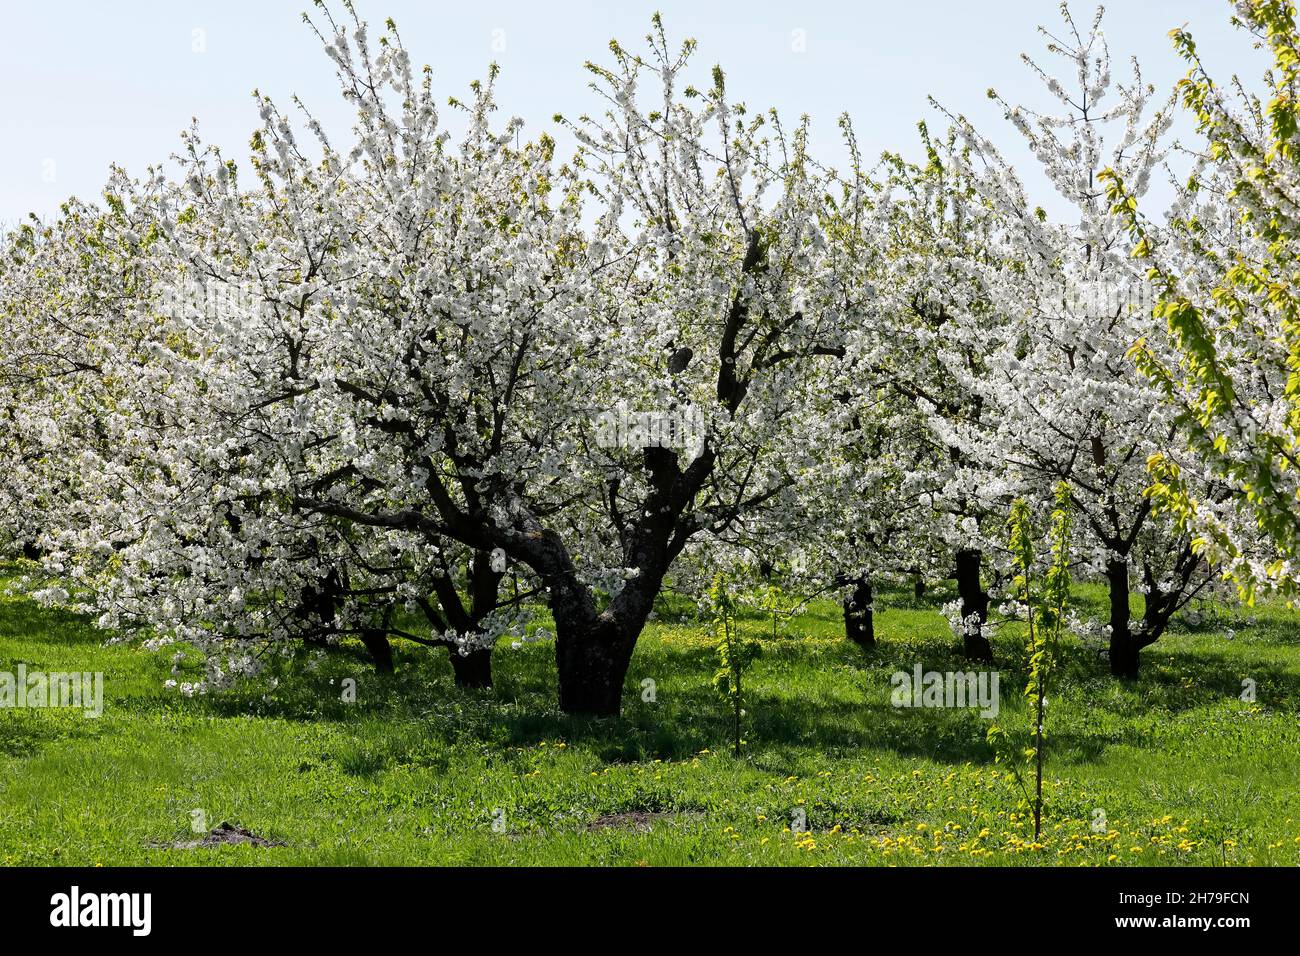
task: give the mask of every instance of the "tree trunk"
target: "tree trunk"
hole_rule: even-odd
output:
[[[862,576],[854,580],[852,592],[843,601],[844,626],[846,638],[865,649],[875,646],[872,585],[869,577]]]
[[[652,489],[641,507],[641,517],[629,523],[621,534],[624,567],[634,572],[602,610],[598,610],[595,594],[581,579],[576,564],[556,532],[529,518],[523,525],[529,529],[525,535],[505,536],[503,545],[515,549],[518,559],[529,565],[541,579],[556,628],[556,659],[560,708],[564,713],[600,717],[618,716],[621,710],[621,693],[637,640],[653,607],[668,568],[686,546],[695,528],[680,520],[712,473],[714,457],[707,447],[683,470],[673,449],[654,446],[643,449],[644,464]]]
[[[373,660],[376,672],[390,674],[394,672],[394,665],[391,647],[387,637],[384,632],[377,629],[366,629],[361,632],[360,638]]]
[[[1106,574],[1109,588],[1110,606],[1110,625],[1111,629],[1109,655],[1112,674],[1117,677],[1137,678],[1139,668],[1139,646],[1130,628],[1129,585],[1129,565],[1126,559],[1113,559],[1107,562]]]
[[[557,664],[560,708],[566,714],[600,717],[617,717],[621,712],[622,690],[636,640],[636,634],[620,634],[605,620],[591,626],[564,626],[557,620],[556,660]]]
[[[913,574],[913,583],[914,601],[918,604],[923,601],[927,589],[925,580],[922,574],[918,571]]]
[[[1189,542],[1185,543],[1176,560],[1168,579],[1174,584],[1163,588],[1149,559],[1142,562],[1142,576],[1145,589],[1144,611],[1141,619],[1139,649],[1155,643],[1166,631],[1172,617],[1181,607],[1190,589],[1193,596],[1200,588],[1192,589],[1191,582],[1202,563]]]
[[[955,574],[961,605],[961,613],[963,620],[963,652],[968,659],[989,663],[993,663],[993,655],[990,643],[981,628],[987,621],[989,597],[980,584],[981,552],[977,549],[962,549],[956,552]],[[978,623],[973,627],[966,626],[965,622],[972,614],[977,615]]]
[[[481,689],[492,688],[491,658],[493,654],[491,648],[476,648],[463,655],[458,648],[451,646],[449,650],[449,658],[454,673],[455,685],[463,689]]]
[[[1139,649],[1137,644],[1130,636],[1127,640],[1117,641],[1112,634],[1109,654],[1112,675],[1125,679],[1136,679],[1139,674]]]

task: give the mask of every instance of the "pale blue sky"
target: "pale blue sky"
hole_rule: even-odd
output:
[[[752,108],[778,107],[789,121],[806,111],[814,120],[819,148],[829,154],[837,150],[836,116],[846,110],[853,116],[866,154],[873,157],[886,147],[915,153],[917,119],[941,126],[926,101],[928,93],[975,120],[1021,168],[1033,167],[1014,134],[984,95],[991,85],[1012,100],[1043,106],[1043,91],[1019,60],[1020,52],[1041,53],[1036,23],[1059,26],[1056,0],[924,0],[884,2],[645,0],[607,4],[578,0],[535,2],[418,2],[414,0],[357,0],[358,9],[377,29],[387,15],[395,18],[415,62],[432,64],[440,93],[459,93],[494,60],[503,67],[498,89],[503,110],[526,118],[530,136],[549,128],[555,111],[574,115],[594,105],[581,63],[604,57],[612,36],[631,46],[645,34],[651,12],[660,9],[672,37],[695,36],[703,83],[708,66],[719,61],[729,74],[728,89]],[[48,217],[68,195],[97,198],[111,161],[138,172],[176,151],[179,132],[197,115],[207,138],[241,161],[257,116],[249,93],[256,86],[285,106],[296,91],[335,132],[347,118],[329,63],[300,17],[309,0],[116,0],[51,0],[5,4],[0,48],[0,224],[12,224],[31,210]],[[1166,35],[1172,27],[1189,24],[1213,68],[1255,79],[1266,65],[1244,34],[1231,28],[1226,0],[1124,0],[1109,7],[1105,27],[1119,78],[1127,77],[1127,57],[1138,55],[1147,79],[1166,87],[1185,72]],[[1091,20],[1093,3],[1071,5],[1082,28]],[[1061,208],[1043,188],[1034,196],[1052,211]],[[806,50],[795,50],[795,30],[805,31]]]

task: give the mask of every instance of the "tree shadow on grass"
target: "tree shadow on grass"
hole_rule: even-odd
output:
[[[146,716],[182,712],[192,717],[255,717],[333,725],[355,739],[336,759],[347,773],[367,777],[396,760],[415,759],[435,767],[456,747],[526,748],[557,739],[581,745],[607,764],[681,759],[730,747],[731,716],[708,684],[717,662],[709,644],[691,639],[675,645],[670,637],[642,643],[624,688],[624,716],[606,721],[569,716],[557,710],[553,647],[544,643],[497,651],[493,692],[456,689],[445,651],[400,645],[396,649],[397,674],[380,676],[350,648],[330,655],[311,668],[305,654],[272,663],[267,677],[221,692],[193,698],[143,693],[112,698],[114,710]],[[751,752],[791,767],[810,755],[845,756],[879,751],[952,763],[988,763],[994,756],[985,738],[989,723],[972,710],[916,710],[893,708],[888,701],[889,674],[897,670],[969,671],[982,669],[964,658],[949,635],[906,630],[902,640],[885,627],[879,645],[868,651],[823,637],[836,623],[833,607],[821,609],[820,639],[808,645],[797,631],[766,643],[749,699],[745,733]],[[1099,761],[1111,745],[1153,746],[1145,728],[1152,713],[1175,714],[1239,698],[1243,677],[1254,679],[1260,703],[1274,710],[1294,709],[1300,697],[1300,677],[1280,665],[1204,649],[1155,645],[1144,652],[1143,674],[1136,682],[1117,682],[1106,673],[1106,661],[1075,640],[1062,645],[1061,673],[1067,697],[1104,701],[1104,716],[1095,727],[1066,726],[1053,735],[1054,753],[1067,762]],[[84,617],[15,600],[0,601],[0,635],[55,648],[103,642]],[[78,729],[0,723],[0,752],[24,757]],[[1026,678],[1018,635],[1008,628],[994,638],[1003,702],[1018,694]],[[165,679],[169,664],[162,655],[129,662],[134,681]],[[642,700],[641,679],[656,679],[655,701]],[[1258,622],[1274,637],[1289,624],[1272,618]],[[909,610],[917,605],[908,595],[890,598]],[[344,680],[355,681],[355,700],[346,699]]]
[[[4,592],[5,582],[0,577],[0,639],[14,639],[27,643],[35,643],[60,647],[82,647],[102,645],[109,635],[95,630],[92,619],[88,615],[77,614],[63,608],[45,607],[30,599],[6,596]]]
[[[1254,693],[1260,704],[1274,710],[1295,711],[1300,703],[1300,674],[1276,662],[1244,658],[1199,647],[1194,649],[1175,648],[1158,642],[1142,652],[1142,661],[1138,678],[1131,680],[1113,678],[1107,673],[1105,664],[1086,678],[1074,681],[1072,686],[1082,688],[1108,688],[1120,691],[1112,705],[1112,712],[1122,717],[1157,712],[1176,714],[1241,699],[1246,678],[1254,682]]]
[[[623,716],[612,719],[583,718],[560,713],[555,698],[553,648],[535,645],[500,656],[495,691],[457,690],[444,654],[400,653],[396,675],[377,675],[363,663],[342,655],[329,658],[312,672],[287,666],[273,692],[262,679],[218,693],[187,699],[163,696],[128,698],[117,706],[143,714],[183,710],[189,715],[228,718],[253,716],[304,723],[327,723],[355,736],[354,743],[335,757],[347,774],[367,777],[418,752],[420,762],[436,764],[446,749],[480,744],[508,750],[562,740],[588,750],[605,763],[684,760],[706,750],[723,751],[731,747],[731,714],[707,682],[714,666],[708,648],[655,649],[636,664],[625,686]],[[831,694],[781,690],[780,674],[757,679],[748,699],[745,732],[751,751],[761,751],[792,765],[811,753],[834,757],[880,751],[953,763],[989,763],[994,756],[986,738],[989,723],[972,710],[900,709],[888,704],[889,673],[920,663],[924,670],[967,670],[973,666],[943,642],[933,642],[864,653],[852,645],[827,653],[825,664],[842,667],[851,677],[838,683]],[[654,702],[641,699],[640,674],[661,674]],[[356,680],[355,702],[344,701],[343,680]],[[766,664],[788,664],[784,654]]]

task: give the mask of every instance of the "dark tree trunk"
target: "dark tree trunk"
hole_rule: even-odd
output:
[[[980,583],[981,552],[977,549],[963,549],[956,552],[955,560],[955,576],[961,604],[961,613],[963,620],[963,652],[968,659],[989,663],[994,662],[991,645],[981,628],[987,621],[989,602],[989,596]],[[977,615],[978,624],[974,628],[966,627],[964,621],[972,615]]]
[[[505,573],[493,569],[491,553],[479,548],[470,557],[467,568],[468,606],[450,574],[435,578],[434,589],[437,605],[425,598],[417,598],[418,603],[435,632],[454,631],[461,634],[475,634],[481,631],[482,622],[497,606],[499,588]],[[456,686],[463,689],[486,689],[492,686],[491,647],[475,647],[463,655],[455,642],[448,640],[439,643],[447,648]]]
[[[1136,679],[1139,674],[1139,646],[1131,637],[1121,641],[1117,641],[1112,634],[1109,655],[1112,675],[1125,679]]]
[[[1129,588],[1129,565],[1126,559],[1114,559],[1107,562],[1106,574],[1109,588],[1111,629],[1109,655],[1112,674],[1117,677],[1134,678],[1138,676],[1140,646],[1132,633],[1130,625]]]
[[[560,709],[568,714],[607,717],[620,715],[622,690],[637,640],[662,586],[664,575],[696,530],[692,522],[681,518],[713,471],[715,457],[707,447],[683,470],[673,449],[651,446],[642,451],[652,490],[640,507],[641,517],[621,524],[620,535],[625,566],[637,574],[625,583],[605,609],[598,611],[594,593],[580,578],[573,559],[557,533],[530,519],[524,522],[527,534],[503,536],[501,545],[534,570],[542,580],[556,629],[556,657]],[[730,396],[738,386],[726,361],[720,373],[719,396]]]
[[[927,590],[926,583],[923,576],[919,571],[913,574],[913,581],[914,601],[918,603],[922,602],[925,596]]]
[[[360,638],[372,658],[376,672],[390,674],[394,672],[394,665],[390,643],[385,633],[377,629],[366,629],[361,632]]]
[[[449,658],[454,673],[455,685],[463,689],[486,689],[492,686],[491,658],[492,654],[491,648],[476,648],[464,655],[455,646],[449,648]]]
[[[620,715],[622,690],[638,632],[619,634],[605,619],[588,626],[564,626],[557,620],[556,660],[557,664],[560,708],[564,713],[600,717],[615,717]]]
[[[869,577],[863,576],[854,580],[852,590],[843,603],[844,622],[846,638],[865,649],[875,646],[872,585]]]
[[[1189,597],[1194,595],[1201,587],[1191,588],[1191,582],[1202,562],[1189,541],[1183,547],[1175,561],[1170,578],[1174,582],[1172,587],[1162,588],[1156,571],[1148,560],[1142,561],[1142,574],[1145,587],[1145,604],[1141,622],[1139,646],[1144,647],[1153,644],[1165,633],[1172,617]]]
[[[624,543],[625,566],[637,569],[637,575],[626,582],[603,611],[597,612],[594,594],[579,579],[571,558],[557,546],[553,573],[543,575],[556,628],[556,654],[560,709],[569,714],[607,717],[620,715],[623,685],[638,638],[659,594],[666,571],[685,545],[689,535],[677,527],[677,518],[691,501],[711,469],[711,456],[706,453],[695,459],[685,474],[678,470],[676,456],[668,449],[651,447],[644,450],[646,464],[656,488],[646,506],[645,522],[629,530]]]

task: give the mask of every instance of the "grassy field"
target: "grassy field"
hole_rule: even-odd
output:
[[[555,708],[553,650],[547,643],[498,647],[495,693],[456,691],[444,652],[402,648],[395,677],[377,677],[361,659],[339,653],[309,668],[302,661],[259,685],[190,700],[163,689],[171,661],[135,648],[110,646],[85,621],[14,598],[0,598],[0,670],[103,671],[105,712],[97,721],[61,710],[0,710],[0,863],[11,865],[432,864],[605,864],[1294,865],[1300,862],[1300,620],[1279,608],[1212,610],[1194,630],[1183,624],[1144,653],[1144,677],[1131,687],[1112,680],[1097,653],[1072,640],[1065,650],[1060,691],[1050,701],[1046,832],[1036,846],[1021,793],[985,742],[988,723],[973,710],[895,709],[890,704],[890,674],[897,670],[966,670],[937,606],[948,595],[936,590],[923,606],[892,591],[877,601],[878,650],[867,654],[842,640],[837,607],[820,604],[772,636],[770,621],[756,617],[743,623],[765,646],[749,680],[748,750],[740,760],[730,755],[728,715],[709,685],[715,660],[707,626],[667,609],[645,633],[631,665],[622,719],[600,722],[567,718]],[[997,637],[1003,724],[1025,726],[1020,637],[1009,630]],[[196,809],[210,827],[227,820],[280,845],[184,848]],[[339,682],[357,679],[357,702],[343,702]],[[1239,700],[1244,677],[1256,681],[1257,702]],[[653,703],[640,699],[645,677],[657,684]],[[1099,606],[1101,592],[1082,587],[1081,600]]]

